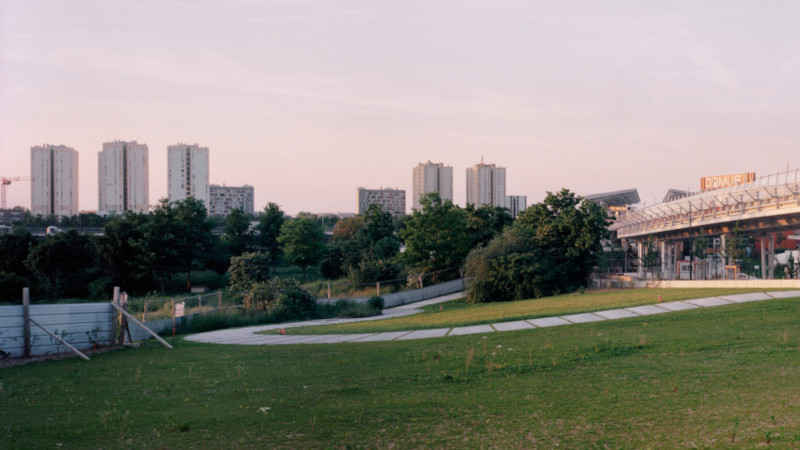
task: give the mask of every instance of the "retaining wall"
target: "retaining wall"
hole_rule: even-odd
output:
[[[462,291],[466,288],[464,279],[458,279],[418,289],[383,295],[381,296],[384,300],[384,308],[388,308],[425,300]],[[345,300],[352,301],[358,303],[364,303],[368,301],[368,297],[358,297],[354,298],[345,298]],[[339,298],[323,298],[316,300],[320,303],[335,303]]]
[[[639,288],[744,288],[769,289],[787,289],[800,288],[800,280],[653,280],[649,281],[639,281],[633,282],[633,286]]]
[[[80,350],[87,350],[97,346],[107,346],[112,344],[113,320],[114,315],[110,303],[81,303],[73,304],[30,305],[30,317],[52,332]],[[0,349],[5,357],[24,357],[24,323],[22,306],[0,306]],[[31,356],[68,352],[68,348],[50,336],[32,322],[30,328]]]

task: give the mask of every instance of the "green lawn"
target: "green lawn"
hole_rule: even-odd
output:
[[[313,326],[292,328],[290,334],[318,334],[367,333],[475,325],[586,312],[651,304],[657,303],[659,294],[664,302],[751,292],[763,292],[763,289],[730,289],[632,289],[589,292],[582,294],[572,294],[521,301],[480,304],[473,305],[461,300],[425,307],[421,314],[391,319],[351,323],[336,325]],[[278,331],[268,331],[264,334],[274,334]]]
[[[224,346],[177,342],[174,351],[152,345],[95,355],[90,362],[73,359],[0,369],[0,448],[451,448],[531,448],[751,447],[774,444],[784,447],[800,447],[800,326],[800,302],[795,299],[741,304],[630,319],[522,331],[415,341],[350,344],[259,346]]]

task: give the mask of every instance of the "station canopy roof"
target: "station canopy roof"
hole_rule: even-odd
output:
[[[605,193],[595,194],[585,196],[585,198],[594,202],[602,206],[610,207],[615,206],[625,206],[640,203],[640,198],[637,189],[630,189],[626,190],[623,190]]]

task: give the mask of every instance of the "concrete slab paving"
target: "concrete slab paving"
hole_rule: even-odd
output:
[[[437,328],[439,329],[416,330],[403,336],[396,339],[397,340],[406,340],[421,339],[441,337],[445,336],[450,330],[450,328]]]
[[[493,333],[496,331],[489,325],[475,325],[477,326],[456,327],[451,330],[448,336],[467,335],[472,334],[489,333]]]
[[[708,297],[710,298],[705,298],[689,300],[686,300],[686,303],[694,304],[703,307],[708,307],[719,306],[728,304],[732,304],[732,302],[716,297]]]
[[[597,315],[606,319],[621,319],[625,318],[638,317],[638,315],[630,311],[622,309],[616,309],[612,310],[607,310],[594,312],[593,314]]]
[[[721,296],[718,298],[732,302],[738,303],[742,303],[746,302],[768,300],[773,298],[765,293],[749,293],[745,294],[742,294],[725,296]]]
[[[375,336],[375,333],[368,334],[353,334],[341,335],[337,338],[326,340],[325,343],[337,343],[350,342],[362,339],[371,336]]]
[[[554,317],[549,317],[534,319],[526,320],[530,323],[536,327],[549,327],[554,326],[567,325],[572,323],[562,318],[556,316]]]
[[[293,336],[289,335],[280,335],[278,339],[271,343],[278,344],[286,344],[309,343],[310,340],[312,344],[313,343],[319,340],[321,335],[297,335]]]
[[[506,331],[514,331],[519,330],[532,329],[536,327],[529,322],[522,320],[518,321],[504,322],[492,324],[495,330],[499,332]]]
[[[656,305],[645,305],[643,306],[639,306],[627,308],[625,309],[639,315],[650,315],[664,313],[669,311]]]
[[[411,333],[410,331],[403,331],[401,332],[393,332],[377,333],[371,336],[368,336],[364,338],[355,340],[355,341],[360,342],[365,342],[388,341],[395,340],[401,337]]]
[[[673,302],[661,303],[658,307],[666,309],[670,311],[679,311],[691,309],[699,308],[699,306],[681,301],[677,301]]]
[[[607,320],[606,318],[596,315],[592,313],[583,313],[579,314],[576,314],[560,316],[564,319],[570,322],[575,323],[586,323]]]
[[[347,342],[369,342],[420,339],[503,331],[523,330],[579,323],[585,323],[641,316],[706,307],[710,307],[777,298],[787,298],[800,297],[800,290],[743,294],[687,300],[586,313],[495,323],[497,324],[423,330],[377,333],[312,335],[255,334],[261,331],[312,325],[321,325],[383,319],[392,317],[405,316],[419,312],[418,307],[424,304],[434,304],[463,296],[463,292],[435,299],[385,310],[383,315],[356,319],[327,319],[219,330],[187,336],[186,340],[197,342],[221,344],[256,345],[305,344],[317,344]]]
[[[783,291],[767,292],[768,295],[774,298],[789,298],[800,297],[800,290],[795,290],[791,291]]]

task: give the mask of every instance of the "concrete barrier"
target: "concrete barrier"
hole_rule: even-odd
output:
[[[771,289],[795,289],[800,288],[800,280],[651,280],[647,281],[636,281],[632,283],[632,287],[641,288],[740,288]]]
[[[388,294],[380,296],[384,299],[384,308],[388,308],[429,299],[462,291],[466,288],[465,279],[458,279],[418,289]],[[357,297],[353,298],[344,298],[345,300],[352,301],[356,303],[364,303],[368,301],[368,297]],[[322,298],[317,300],[318,303],[334,303],[340,300],[340,298]]]

